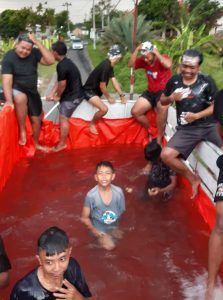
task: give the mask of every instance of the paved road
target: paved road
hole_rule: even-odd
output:
[[[86,80],[92,69],[92,68],[86,49],[82,50],[69,50],[67,56],[76,64],[79,69],[80,70],[83,84],[84,84]],[[58,114],[58,109],[57,107],[47,119],[56,122],[58,122],[59,112]],[[45,113],[45,114],[55,105],[50,102],[43,100],[43,109]],[[47,89],[45,93],[46,96],[48,93],[51,89],[56,79],[56,74],[55,74],[52,79],[50,84]]]

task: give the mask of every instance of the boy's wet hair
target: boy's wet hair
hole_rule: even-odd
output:
[[[24,41],[29,43],[33,45],[33,44],[32,40],[30,40],[27,34],[20,34],[17,39],[17,41],[18,43]]]
[[[52,256],[56,254],[59,254],[65,251],[69,248],[69,240],[67,234],[61,229],[57,227],[51,227],[42,233],[38,240],[37,247],[38,245],[38,253],[42,250],[46,251],[46,256]]]
[[[103,167],[107,167],[111,169],[112,171],[113,172],[114,172],[114,168],[111,162],[109,161],[101,161],[97,163],[96,168],[96,173],[98,169],[98,168]]]
[[[158,144],[156,139],[153,139],[152,141],[145,146],[144,151],[145,159],[149,160],[147,161],[151,161],[153,162],[159,159],[162,149],[160,145]]]
[[[56,52],[60,55],[66,55],[67,51],[67,47],[65,43],[61,41],[58,41],[52,44],[52,50]]]

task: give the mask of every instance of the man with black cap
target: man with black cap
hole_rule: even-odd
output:
[[[167,118],[168,106],[162,106],[159,100],[167,82],[171,76],[171,71],[172,61],[168,55],[164,54],[160,54],[158,50],[151,42],[147,41],[139,45],[135,50],[129,59],[128,66],[136,69],[144,69],[146,73],[148,84],[148,89],[141,94],[132,108],[131,112],[134,118],[147,130],[149,129],[149,124],[148,119],[146,115],[149,110],[155,109],[156,113],[157,123],[157,142],[161,145]],[[141,56],[137,57],[140,52]]]
[[[223,254],[222,256],[223,250],[223,155],[220,155],[217,160],[216,163],[220,170],[218,178],[216,194],[215,195],[214,201],[216,204],[216,222],[211,234],[209,241],[208,269],[208,278],[206,294],[206,300],[214,300],[214,290],[216,282],[217,275],[221,265],[223,258]],[[218,125],[219,133],[223,139],[223,89],[216,94],[214,105],[214,117],[218,121]]]
[[[9,270],[11,269],[11,265],[5,250],[4,244],[2,239],[0,235],[0,287],[4,287],[8,285],[9,281]]]
[[[50,65],[54,63],[54,58],[50,50],[47,49],[36,39],[34,34],[28,33],[19,36],[16,43],[15,49],[9,50],[5,55],[2,62],[2,83],[5,99],[6,101],[5,106],[15,106],[15,110],[19,127],[19,145],[23,146],[26,144],[27,140],[25,124],[27,115],[28,115],[32,124],[34,145],[35,143],[36,150],[47,151],[46,147],[39,144],[39,137],[41,126],[42,104],[40,96],[37,89],[37,79],[38,75],[37,73],[38,63],[45,65]]]
[[[122,56],[121,51],[118,45],[114,45],[109,48],[108,54],[108,58],[99,64],[90,74],[84,86],[86,100],[90,102],[94,106],[99,110],[94,114],[92,121],[90,123],[90,132],[94,134],[98,134],[98,132],[95,123],[107,113],[108,107],[101,101],[100,97],[103,95],[107,98],[110,103],[114,103],[115,99],[111,96],[107,88],[110,79],[115,90],[119,95],[120,99],[122,103],[126,103],[125,95],[122,91],[120,85],[115,77],[114,72],[113,66],[119,62]]]
[[[91,297],[91,293],[85,280],[79,264],[71,255],[72,248],[67,235],[63,230],[57,227],[50,227],[40,235],[37,245],[37,259],[40,265],[16,283],[11,293],[10,300],[34,300],[47,299],[51,300],[56,299],[82,300],[86,297]]]
[[[215,83],[212,78],[199,72],[200,66],[203,60],[203,55],[197,49],[190,49],[185,51],[182,57],[180,68],[180,74],[174,75],[168,82],[160,100],[163,105],[168,105],[175,102],[176,103],[177,125],[176,132],[162,151],[161,156],[162,160],[174,170],[187,178],[191,184],[192,188],[192,193],[191,198],[195,198],[200,182],[199,177],[190,170],[183,162],[181,158],[186,159],[196,146],[196,145],[202,141],[209,141],[222,148],[222,141],[217,130],[216,122],[213,117],[213,108],[214,98],[217,91]]]

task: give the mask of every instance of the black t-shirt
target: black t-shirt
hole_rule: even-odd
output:
[[[218,167],[220,172],[219,173],[217,184],[217,187],[214,199],[215,202],[222,201],[223,201],[223,155],[219,156],[216,162],[216,163]]]
[[[5,251],[4,244],[2,239],[0,236],[0,273],[8,271],[10,268],[11,270],[11,265],[7,255]]]
[[[150,187],[158,187],[163,188],[167,186],[171,183],[171,176],[176,176],[176,173],[172,170],[160,160],[159,161],[153,162],[151,171],[149,175],[149,181]]]
[[[74,101],[75,99],[79,99],[84,98],[84,91],[82,86],[81,75],[79,70],[77,67],[69,58],[65,57],[64,59],[57,64],[57,71],[58,81],[61,81],[66,80],[66,86],[64,91],[61,96],[61,102],[64,101]]]
[[[93,90],[99,96],[103,95],[100,89],[100,82],[105,82],[107,86],[110,78],[114,77],[114,72],[113,68],[109,59],[107,59],[101,63],[92,71],[87,80],[84,86],[85,90]]]
[[[37,76],[38,78],[37,70],[38,64],[40,61],[42,56],[41,52],[37,49],[33,48],[31,53],[28,57],[24,58],[20,58],[16,53],[15,50],[9,50],[4,57],[2,63],[2,74],[12,74],[13,76],[13,88],[19,90],[23,92],[36,92],[37,90]]]
[[[223,90],[221,90],[216,94],[214,102],[214,117],[221,125],[222,127],[223,125]]]
[[[202,118],[191,123],[184,125],[181,121],[180,115],[184,112],[191,112],[196,113],[204,110],[210,106],[213,103],[215,94],[216,94],[217,90],[214,80],[210,76],[199,73],[196,81],[193,85],[188,86],[183,83],[181,75],[176,75],[171,78],[168,82],[164,91],[165,96],[170,96],[175,90],[181,88],[186,90],[189,89],[189,93],[186,97],[179,101],[176,101],[177,120],[178,126],[182,127],[189,126],[206,126],[210,125],[215,122],[214,117],[212,116]]]
[[[29,273],[22,279],[17,282],[12,291],[10,296],[10,300],[38,300],[42,299],[47,300],[53,300],[57,299],[53,295],[53,293],[45,289],[41,284],[38,278],[37,273],[38,267],[36,269]],[[74,258],[70,258],[68,268],[64,274],[64,279],[66,279],[85,297],[91,297],[91,293],[85,280],[78,263]]]

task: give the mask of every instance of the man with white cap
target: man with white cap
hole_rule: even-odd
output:
[[[187,178],[191,184],[192,188],[192,199],[196,196],[200,181],[199,177],[190,170],[183,162],[181,158],[186,159],[200,141],[209,141],[222,148],[222,141],[216,127],[216,122],[213,117],[213,107],[214,99],[217,89],[214,80],[209,76],[199,72],[200,66],[203,60],[203,55],[197,49],[189,49],[183,53],[180,69],[180,74],[174,75],[168,82],[160,100],[163,105],[168,105],[175,102],[176,106],[177,122],[177,130],[166,146],[162,151],[161,156],[162,159],[169,167]]]
[[[99,64],[90,74],[84,86],[86,100],[90,102],[94,106],[99,110],[94,114],[92,121],[90,123],[90,132],[94,134],[98,134],[98,132],[95,123],[107,113],[108,107],[101,101],[100,97],[103,95],[107,98],[110,103],[114,103],[115,99],[112,97],[107,88],[110,79],[115,90],[119,95],[121,102],[124,103],[126,102],[125,95],[122,91],[120,85],[115,77],[114,73],[113,66],[119,62],[122,56],[120,49],[118,45],[114,45],[110,47],[108,54],[108,58]]]
[[[147,118],[146,113],[153,108],[155,108],[157,115],[157,142],[162,145],[162,139],[166,123],[168,107],[162,106],[160,103],[159,99],[164,89],[167,82],[171,76],[171,70],[172,62],[170,58],[166,55],[161,55],[158,50],[151,42],[147,41],[139,45],[135,50],[131,56],[128,63],[128,67],[134,67],[134,69],[144,69],[146,73],[148,82],[148,89],[142,93],[142,94],[137,100],[133,107],[131,112],[134,118],[147,130],[149,129],[149,123]],[[138,53],[142,53],[140,57],[138,57]]]

